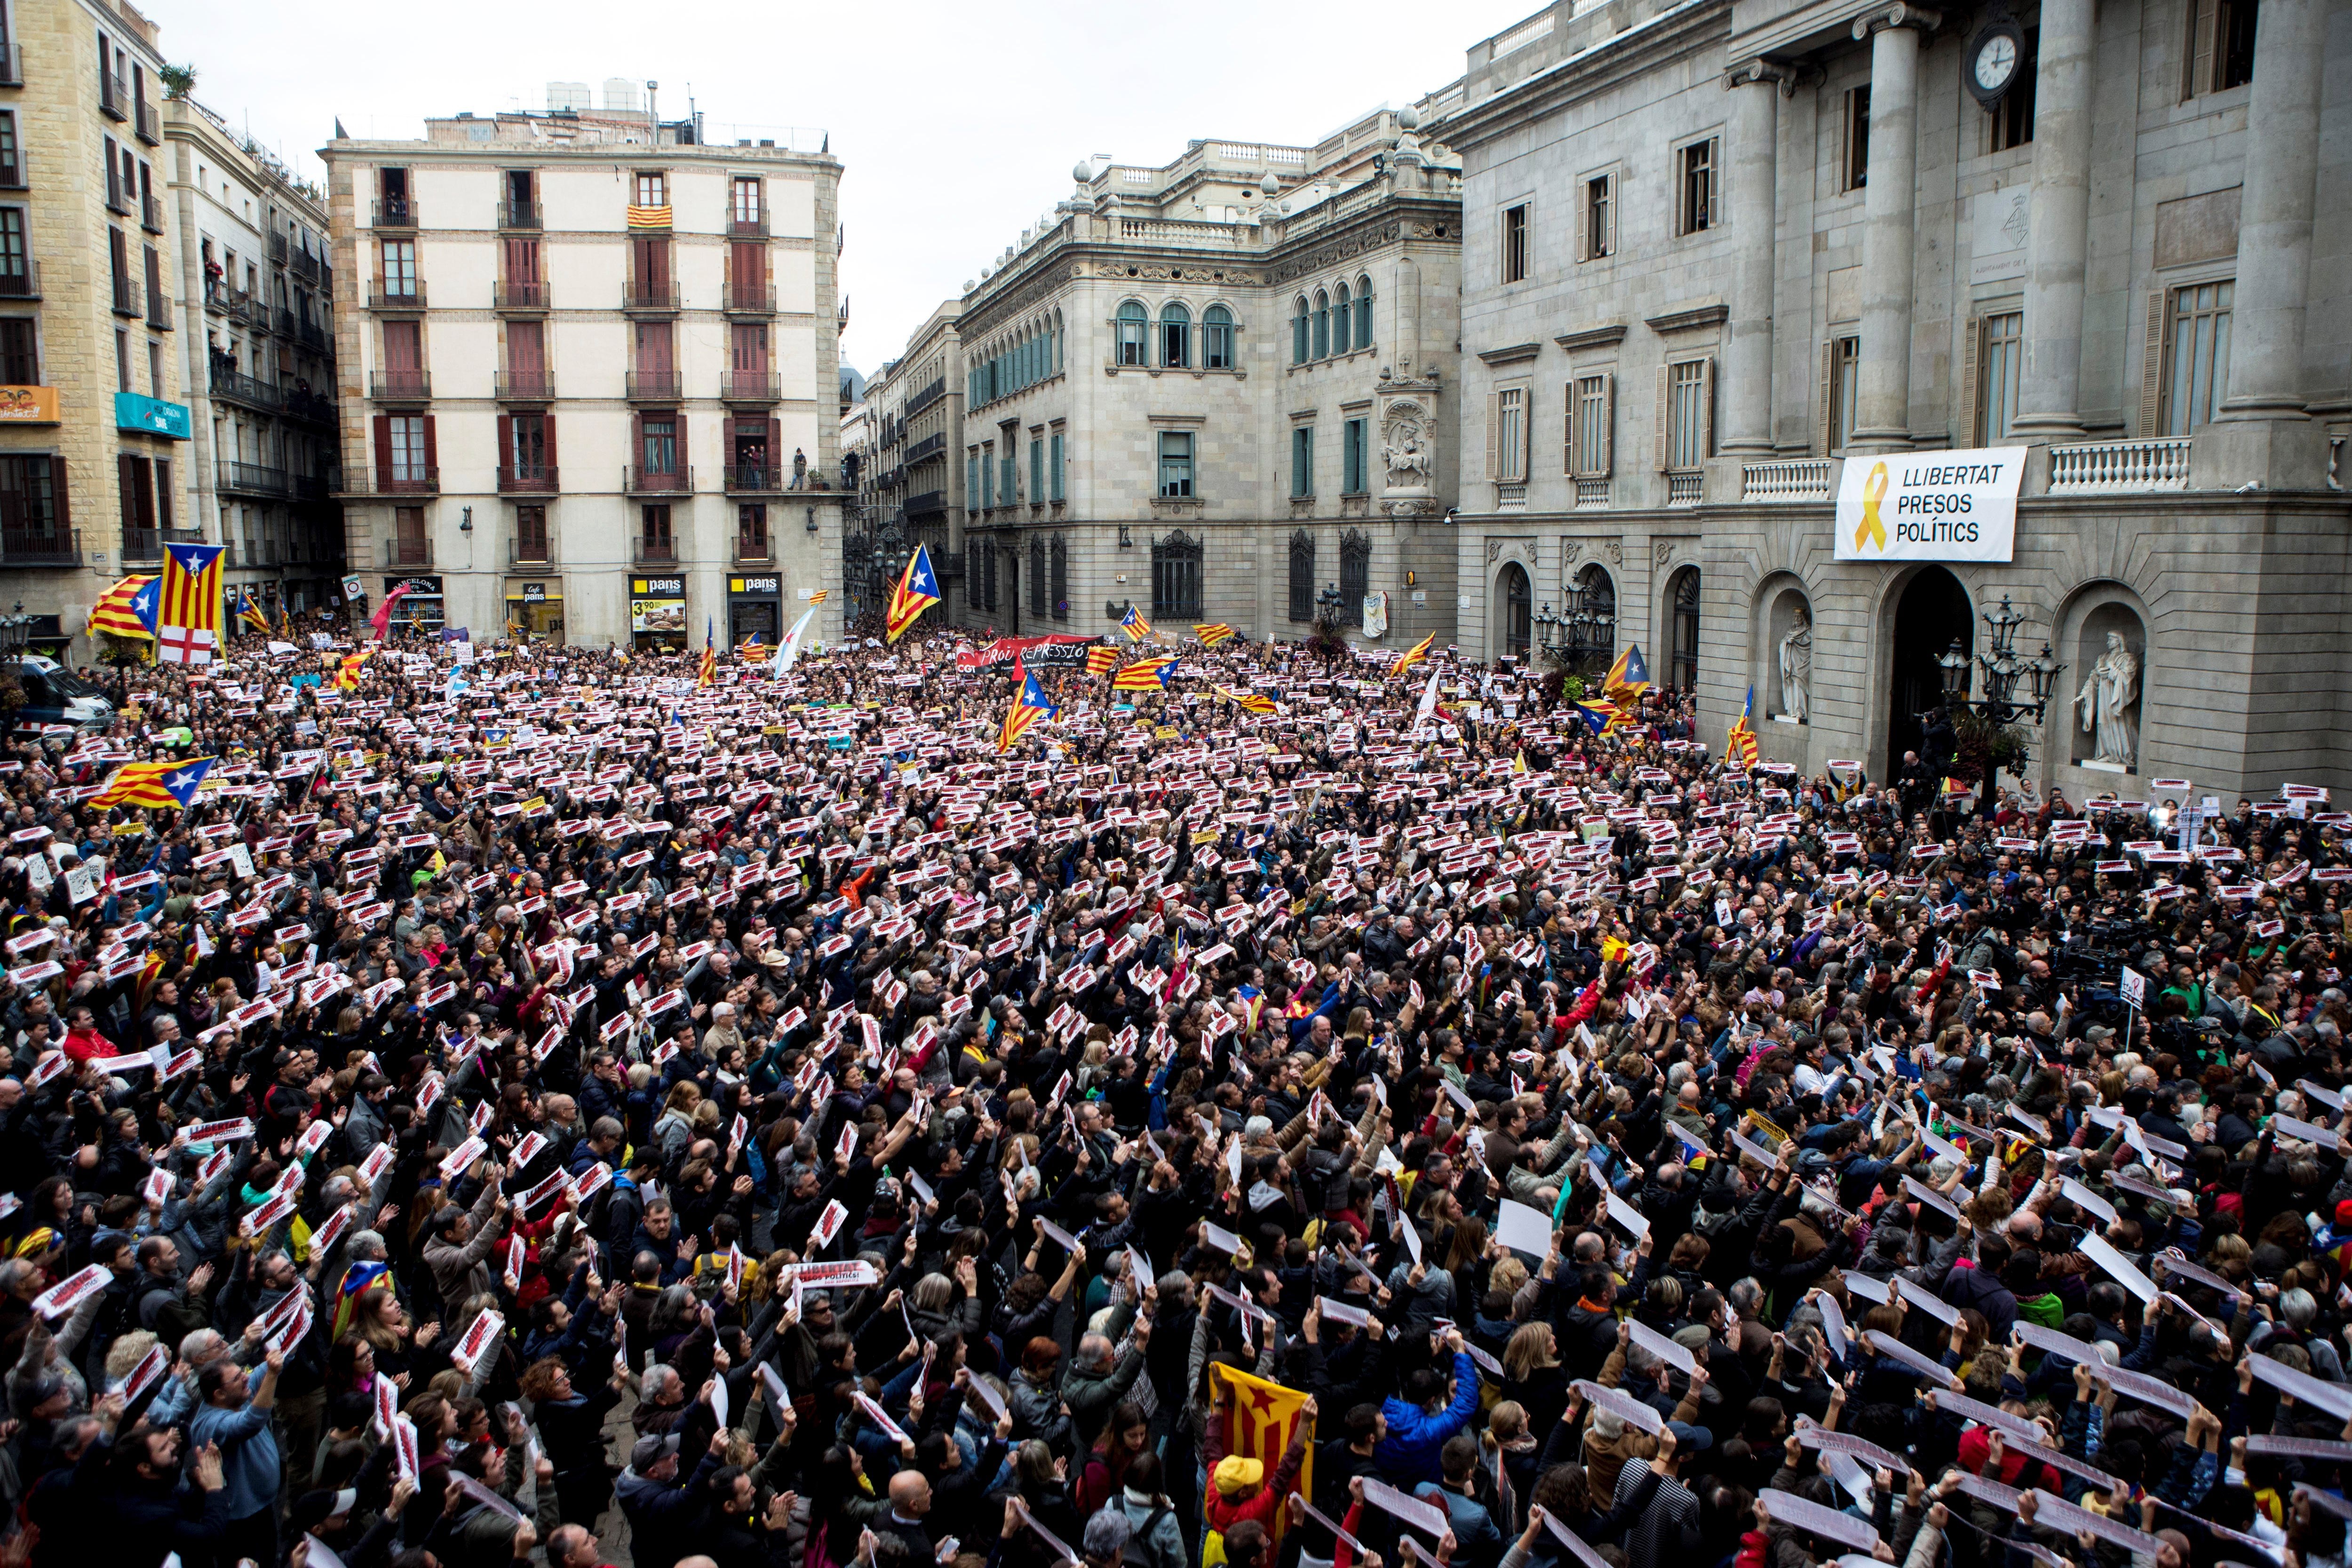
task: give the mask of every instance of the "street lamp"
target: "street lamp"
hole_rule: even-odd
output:
[[[1971,701],[1969,698],[1971,661],[1957,637],[1937,659],[1947,706],[1966,709],[1999,725],[2027,720],[2037,725],[2042,722],[2064,666],[2053,658],[2052,647],[2045,641],[2037,656],[2022,659],[2015,647],[2015,634],[2026,617],[2013,609],[2009,596],[2004,594],[1997,609],[1981,616],[1989,628],[1990,652],[1975,656],[1974,666],[1982,672],[1983,698]],[[2021,679],[2025,679],[2030,696],[2021,699],[2017,690]]]
[[[1327,587],[1317,595],[1317,623],[1320,626],[1335,628],[1339,625],[1342,610],[1346,601],[1335,584],[1327,584]]]

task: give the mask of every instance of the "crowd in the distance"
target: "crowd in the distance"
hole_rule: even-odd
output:
[[[1168,692],[1135,700],[1081,669],[1044,678],[1059,710],[1000,751],[1012,673],[943,628],[696,683],[691,658],[394,643],[338,690],[334,657],[236,644],[226,667],[137,670],[110,734],[16,733],[0,762],[8,991],[0,1025],[0,1355],[7,1394],[0,1563],[398,1568],[713,1564],[718,1568],[1811,1568],[1849,1555],[1925,1568],[2343,1567],[2352,1426],[2352,1191],[2336,1136],[2346,1064],[2344,822],[2315,790],[2245,801],[2180,838],[2179,795],[2076,806],[2015,790],[1725,765],[1675,692],[1620,693],[1607,730],[1547,672],[1189,643]],[[189,810],[96,805],[120,762],[218,758]]]

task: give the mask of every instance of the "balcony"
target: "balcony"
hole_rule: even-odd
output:
[[[535,200],[509,198],[500,200],[499,210],[499,226],[503,229],[524,230],[540,230],[542,226],[540,205]]]
[[[282,267],[287,264],[290,247],[284,234],[273,231],[268,237],[268,251],[269,259],[272,264]]]
[[[323,354],[327,352],[327,341],[324,329],[316,322],[306,321],[299,323],[299,340],[303,346],[316,353]]]
[[[423,402],[431,399],[430,372],[419,370],[378,371],[371,378],[371,398],[382,402]]]
[[[289,266],[298,279],[312,282],[317,281],[321,274],[320,263],[310,252],[306,250],[293,250],[289,257]]]
[[[1669,472],[1666,505],[1680,508],[1700,506],[1704,500],[1704,472]]]
[[[1527,486],[1524,482],[1515,483],[1498,483],[1495,484],[1496,499],[1496,510],[1500,511],[1525,510],[1527,504]]]
[[[763,210],[756,214],[747,216],[740,213],[730,214],[728,231],[730,238],[758,238],[767,237],[771,230],[767,213]]]
[[[1827,458],[1781,459],[1741,464],[1741,500],[1748,502],[1795,503],[1825,501],[1832,499],[1832,461]]]
[[[905,513],[908,518],[946,512],[947,496],[945,490],[933,490],[908,498],[905,507]]]
[[[293,487],[287,472],[281,468],[234,460],[223,460],[216,463],[216,487],[222,491],[248,495],[286,496],[292,494]]]
[[[542,531],[541,537],[526,539],[518,534],[509,536],[508,562],[510,568],[525,570],[551,569],[558,564],[557,553],[553,549],[553,536]]]
[[[541,368],[532,370],[500,372],[495,377],[494,395],[496,400],[504,403],[529,404],[544,404],[554,399],[551,371]]]
[[[722,471],[725,493],[739,495],[782,493],[784,487],[784,470],[779,466],[745,463],[723,465]]]
[[[100,110],[108,118],[120,121],[128,120],[131,102],[128,84],[120,78],[109,75],[101,68],[100,79]]]
[[[285,403],[278,388],[216,363],[210,372],[209,383],[211,395],[255,409],[272,413],[279,411]]]
[[[417,226],[416,204],[413,196],[402,195],[379,199],[372,204],[372,226],[378,229],[415,229]]]
[[[680,289],[677,282],[663,280],[644,282],[632,279],[625,281],[621,308],[625,313],[635,315],[675,315],[680,309]]]
[[[200,544],[205,542],[201,530],[172,530],[123,527],[121,531],[121,552],[124,562],[162,561],[167,544]]]
[[[357,499],[437,495],[440,490],[437,468],[411,463],[403,468],[362,468],[351,475],[343,494]]]
[[[730,283],[724,296],[723,310],[729,315],[772,315],[776,309],[776,292],[773,286],[745,283]]]
[[[1612,481],[1607,478],[1580,478],[1574,480],[1573,510],[1609,510],[1612,504]]]
[[[542,315],[550,310],[549,287],[544,279],[519,281],[501,281],[493,285],[493,310],[499,313],[512,315]]]
[[[638,565],[675,563],[679,558],[674,540],[669,538],[649,540],[640,536],[632,539],[632,563]]]
[[[540,464],[501,465],[498,470],[498,489],[500,494],[520,494],[540,495],[555,493],[559,490],[558,469],[554,465]]]
[[[2187,490],[2189,487],[2190,440],[2185,437],[2113,441],[2052,447],[2050,495],[2094,495]]]
[[[738,405],[772,405],[781,399],[781,374],[771,371],[730,371],[723,374],[721,394],[722,401]]]
[[[22,87],[25,83],[22,46],[12,43],[0,47],[0,87]]]
[[[625,467],[625,493],[633,496],[644,495],[659,496],[691,494],[693,489],[691,466],[667,470],[651,470],[636,466]]]
[[[942,431],[925,437],[908,448],[903,460],[903,467],[910,468],[924,460],[945,450],[946,447],[946,436]]]
[[[37,300],[41,297],[37,262],[29,258],[14,258],[10,261],[0,262],[0,269],[13,265],[16,270],[0,270],[0,299],[25,299]]]
[[[435,563],[432,542],[429,539],[392,537],[383,540],[383,564],[387,567],[399,568],[432,567]]]
[[[403,280],[387,284],[380,281],[372,286],[367,298],[370,310],[390,313],[412,313],[425,310],[426,303],[426,294],[421,280]]]
[[[676,404],[682,396],[680,375],[673,372],[631,372],[625,377],[625,393],[628,402],[654,404]]]
[[[139,139],[152,146],[160,145],[162,141],[160,112],[156,106],[141,101],[135,104],[135,132]]]
[[[103,203],[109,212],[120,216],[130,217],[133,214],[132,202],[136,194],[126,189],[113,170],[110,170]]]
[[[291,417],[327,427],[335,427],[339,423],[336,406],[333,399],[313,393],[297,389],[285,392],[283,399],[284,411]]]
[[[5,151],[5,161],[0,161],[0,189],[22,190],[29,188],[29,183],[20,149],[12,147]]]
[[[330,467],[326,471],[317,475],[293,475],[292,481],[295,500],[304,502],[322,502],[341,488],[340,468]]]
[[[737,565],[772,565],[775,559],[772,539],[764,534],[754,537],[748,537],[739,533],[734,539],[731,563]]]
[[[290,342],[297,336],[299,326],[297,319],[291,310],[284,307],[276,307],[273,311],[273,325],[277,333]]]
[[[78,531],[0,527],[0,568],[36,567],[78,568],[82,564]]]

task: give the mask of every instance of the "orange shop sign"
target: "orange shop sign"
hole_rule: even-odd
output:
[[[60,420],[58,390],[51,385],[0,385],[0,424],[56,424]]]

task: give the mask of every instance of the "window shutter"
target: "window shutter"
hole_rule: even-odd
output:
[[[436,417],[426,414],[423,418],[424,455],[427,479],[437,479],[437,460]]]
[[[1836,436],[1835,338],[1822,341],[1820,353],[1819,410],[1818,428],[1820,455],[1824,458],[1832,456]]]
[[[1727,183],[1727,169],[1724,161],[1722,139],[1718,136],[1710,139],[1708,154],[1710,177],[1707,219],[1710,228],[1728,222]]]
[[[2139,429],[2142,438],[2153,437],[2159,433],[2167,302],[2164,289],[2150,290],[2146,300],[2146,321],[2140,394]]]
[[[2213,58],[2216,44],[2218,0],[2189,0],[2191,26],[2188,49],[2189,63],[2182,95],[2184,100],[2210,89],[2213,79]]]
[[[496,421],[498,447],[497,467],[503,468],[515,465],[515,447],[512,437],[512,419],[510,416],[499,415]]]
[[[1591,235],[1590,222],[1591,214],[1590,182],[1579,181],[1572,195],[1575,210],[1575,258],[1580,261],[1593,258],[1595,236]]]
[[[1499,418],[1499,394],[1489,392],[1486,400],[1485,453],[1485,471],[1490,481],[1497,477],[1497,439]]]
[[[642,431],[642,414],[632,413],[630,420],[630,444],[626,459],[629,470],[639,470],[644,462],[644,444]]]
[[[135,472],[142,459],[128,454],[118,454],[118,489],[121,527],[129,533],[140,526],[137,513]]]
[[[1655,466],[1660,471],[1666,471],[1671,468],[1672,443],[1669,421],[1669,396],[1670,367],[1663,363],[1656,368],[1656,401],[1654,434]]]
[[[767,438],[764,464],[781,479],[782,469],[782,461],[781,458],[781,419],[772,417],[766,421]]]
[[[173,527],[171,488],[172,466],[170,459],[157,457],[152,463],[153,469],[156,518],[159,527],[168,531]]]
[[[550,476],[555,475],[558,462],[557,439],[557,416],[551,412],[541,416],[544,445],[544,460]]]
[[[1713,429],[1716,358],[1710,355],[1701,363],[1699,407],[1701,423],[1696,456],[1701,461],[1715,456]]]
[[[731,475],[736,461],[738,420],[733,416],[724,416],[722,421],[721,468]]]
[[[68,480],[68,461],[62,455],[50,458],[51,485],[55,509],[54,522],[60,532],[69,528],[71,523],[69,491]]]
[[[1578,383],[1572,378],[1565,384],[1563,418],[1563,474],[1572,478],[1577,476],[1577,425],[1579,410]]]
[[[1601,445],[1601,464],[1596,477],[1608,478],[1613,471],[1614,384],[1616,378],[1613,372],[1602,376],[1602,390]]]
[[[1850,89],[1839,97],[1833,129],[1833,191],[1841,195],[1849,189],[1850,155],[1847,143],[1853,115],[1853,95]],[[1826,376],[1822,385],[1829,385]]]
[[[1977,446],[1981,405],[1979,363],[1982,332],[1982,316],[1972,315],[1966,320],[1962,352],[1958,403],[1963,418],[1953,444],[1964,447]]]
[[[677,489],[691,491],[689,451],[687,414],[681,409],[675,416],[677,483]]]
[[[377,480],[379,490],[388,482],[391,469],[390,416],[377,414],[373,420],[373,440]]]

